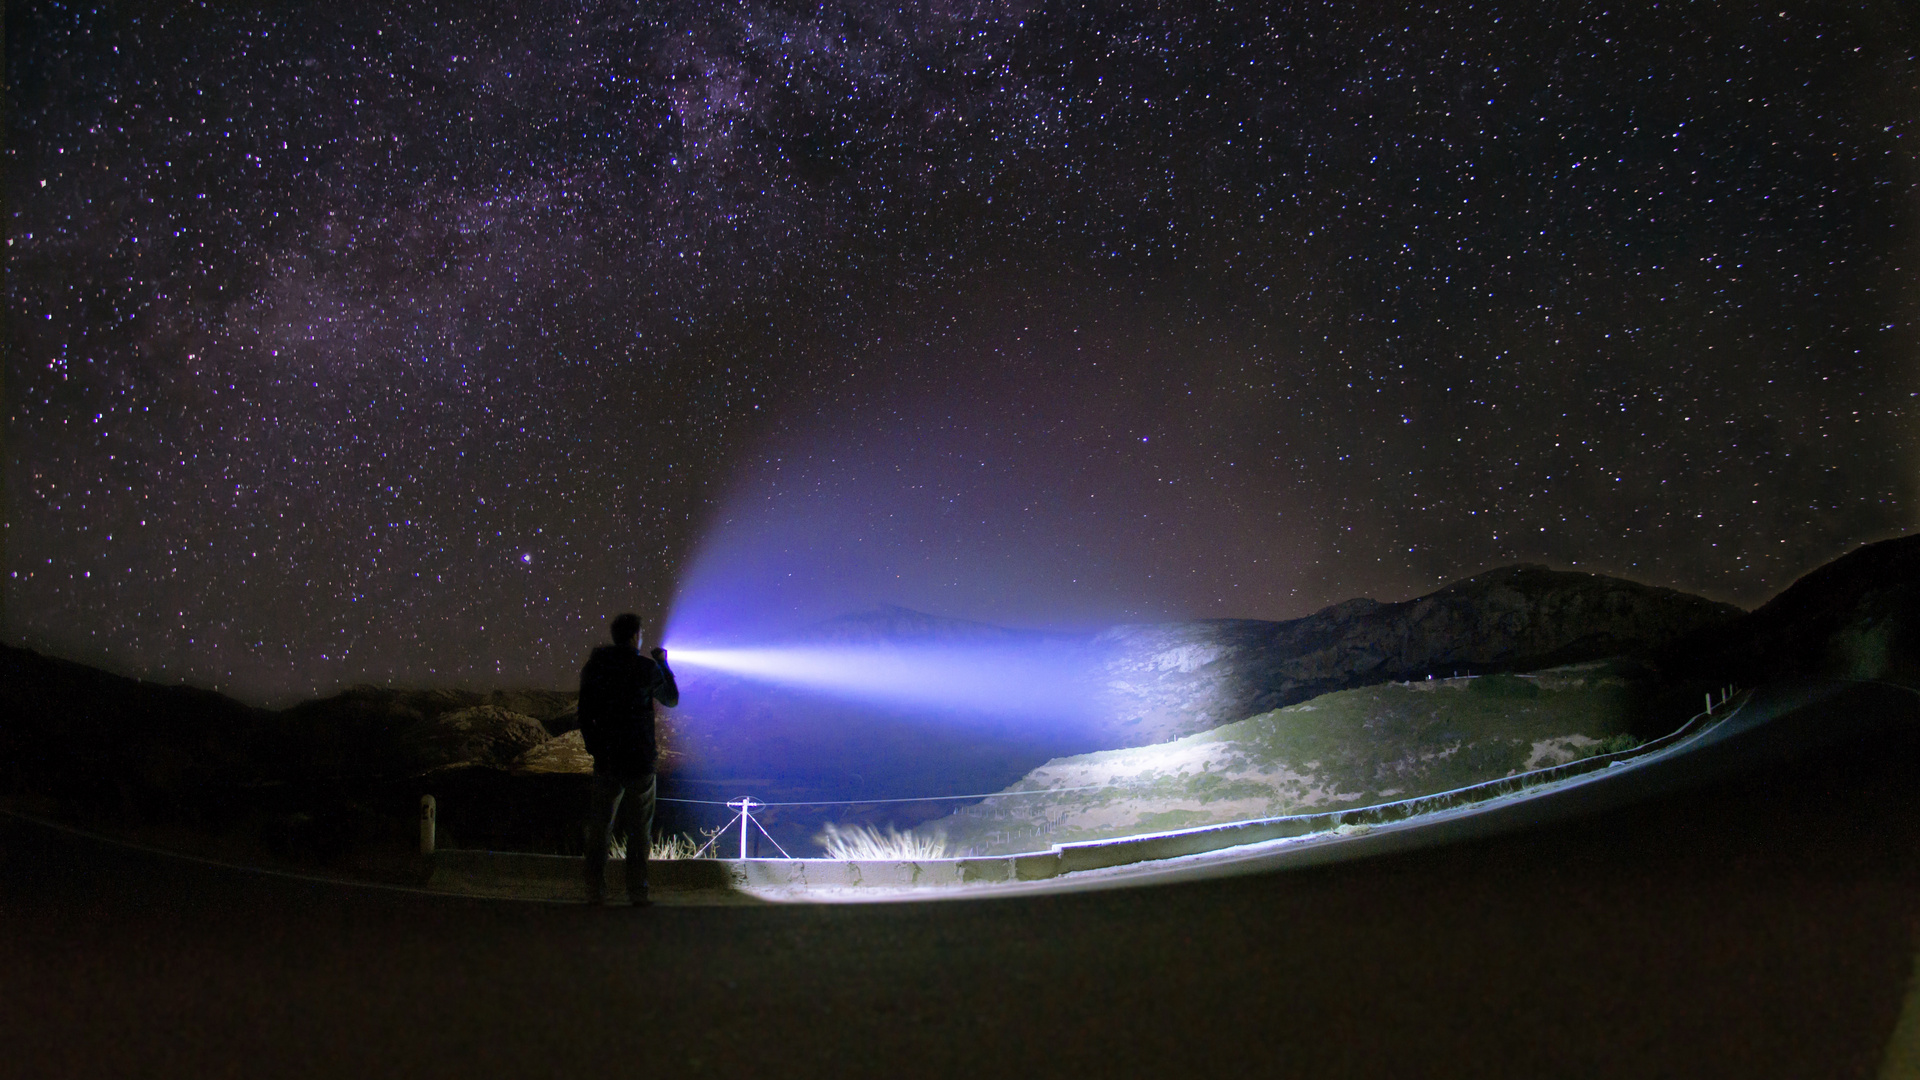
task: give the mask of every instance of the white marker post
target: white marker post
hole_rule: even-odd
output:
[[[420,850],[422,855],[433,855],[436,847],[436,821],[437,809],[435,797],[430,794],[426,794],[421,797],[420,834]]]

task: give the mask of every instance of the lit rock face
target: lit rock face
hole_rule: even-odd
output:
[[[395,734],[395,757],[407,770],[417,772],[453,765],[471,763],[505,767],[527,750],[548,740],[547,731],[533,718],[493,705],[481,705],[444,712],[413,722]]]
[[[454,689],[409,690],[358,685],[331,697],[301,703],[280,714],[281,735],[287,745],[299,747],[308,771],[349,775],[408,774],[465,764],[505,768],[552,738],[578,729],[575,692],[531,689],[496,690],[486,693]]]
[[[527,749],[512,762],[509,770],[516,774],[556,774],[587,775],[593,772],[593,759],[586,750],[582,733],[577,728]],[[669,747],[674,740],[670,725],[663,718],[657,718],[657,738],[661,744],[658,771],[663,776],[672,776],[684,760],[684,754]]]
[[[577,729],[548,740],[525,751],[512,763],[511,771],[516,774],[591,774],[593,766],[592,757],[587,753],[582,733]]]
[[[577,712],[577,695],[569,693],[566,708],[552,715],[539,717],[549,734],[557,737],[579,729],[579,720]]]
[[[560,691],[525,689],[494,690],[487,695],[486,704],[529,717],[542,724],[550,734],[558,735],[578,727],[575,711],[576,693]]]
[[[1490,571],[1413,600],[1388,605],[1367,599],[1350,600],[1304,618],[1283,622],[1232,620],[1116,627],[1098,636],[1092,644],[1105,666],[1112,746],[1139,746],[1187,735],[1332,692],[1379,683],[1494,671],[1524,671],[1647,650],[1741,617],[1741,609],[1684,593],[1612,578],[1522,565]]]
[[[477,764],[503,767],[528,748],[546,740],[550,734],[536,718],[492,702],[496,698],[541,707],[542,691],[484,693],[452,689],[404,690],[359,685],[331,697],[301,703],[280,714],[281,743],[290,752],[285,767],[296,774],[377,775],[411,774],[458,764]]]

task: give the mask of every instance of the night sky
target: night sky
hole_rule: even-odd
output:
[[[12,5],[7,21],[6,639],[132,673],[278,702],[356,682],[566,685],[619,609],[708,634],[827,616],[881,602],[1028,627],[1207,616],[1294,617],[1357,594],[1395,600],[1515,560],[1613,573],[1752,605],[1848,547],[1920,526],[1920,28],[1894,3],[1552,5],[851,3],[377,5]]]

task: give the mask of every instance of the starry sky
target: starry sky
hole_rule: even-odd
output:
[[[167,2],[14,5],[7,22],[5,637],[16,644],[275,703],[357,682],[566,685],[617,610],[707,632],[826,616],[880,602],[1027,627],[1211,616],[1290,618],[1357,594],[1395,600],[1515,560],[1608,572],[1752,605],[1848,547],[1920,526],[1920,28],[1899,4],[1550,4],[796,3],[256,4],[246,11]]]

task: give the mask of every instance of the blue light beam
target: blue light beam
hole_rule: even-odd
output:
[[[1086,660],[1074,650],[948,644],[936,646],[797,646],[669,649],[673,664],[702,667],[763,683],[900,707],[931,715],[1016,718],[1076,725],[1096,720],[1096,687]]]

